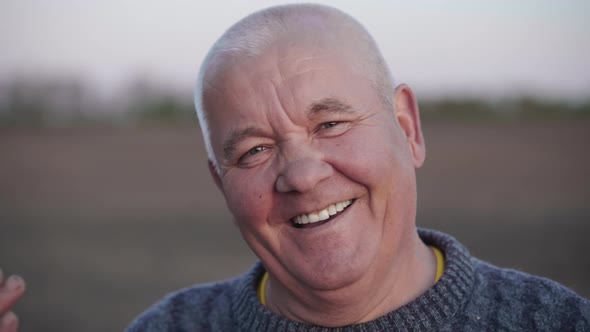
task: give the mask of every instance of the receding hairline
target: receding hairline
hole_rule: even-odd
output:
[[[380,95],[383,102],[387,108],[393,109],[392,95],[393,91],[393,82],[391,75],[375,41],[363,25],[349,15],[335,8],[322,5],[310,4],[293,4],[271,7],[252,13],[231,26],[216,42],[210,49],[201,66],[195,93],[195,106],[209,158],[219,172],[211,141],[210,129],[208,124],[207,113],[203,100],[205,78],[209,76],[212,65],[216,67],[221,66],[225,63],[245,57],[254,58],[263,55],[268,48],[282,41],[296,42],[306,38],[315,39],[319,36],[330,44],[351,53],[354,59],[354,64],[362,67]]]

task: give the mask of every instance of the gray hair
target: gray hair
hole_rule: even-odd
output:
[[[267,8],[249,15],[231,26],[213,45],[206,56],[200,68],[194,98],[195,107],[209,159],[219,174],[220,170],[212,148],[206,110],[203,102],[204,86],[204,79],[213,59],[223,55],[228,55],[232,57],[254,57],[262,55],[265,50],[284,35],[290,32],[307,33],[318,33],[312,29],[301,24],[301,18],[308,17],[319,18],[327,27],[338,28],[329,31],[335,38],[344,37],[358,51],[354,53],[362,54],[361,58],[366,71],[374,87],[379,94],[386,108],[393,110],[393,80],[389,69],[381,54],[375,41],[364,27],[355,19],[342,11],[328,6],[312,4],[293,4]],[[344,40],[339,40],[338,44],[344,44]]]

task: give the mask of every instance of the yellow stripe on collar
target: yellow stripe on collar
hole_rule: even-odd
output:
[[[434,253],[436,258],[436,263],[437,267],[435,279],[435,284],[440,279],[444,271],[445,267],[445,262],[443,254],[439,249],[433,246],[430,246],[430,247]]]
[[[262,304],[262,305],[266,306],[266,286],[268,279],[268,272],[265,271],[260,282],[258,286],[257,293],[259,299]]]

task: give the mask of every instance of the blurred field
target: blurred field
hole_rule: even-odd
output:
[[[241,240],[207,171],[205,154],[198,130],[192,127],[151,126],[132,129],[0,129],[0,265],[6,273],[21,273],[28,282],[28,292],[17,308],[22,321],[22,331],[120,331],[139,313],[166,293],[193,283],[226,278],[246,270],[255,259]],[[419,191],[418,225],[444,230],[458,237],[476,255],[499,265],[508,266],[555,279],[586,297],[590,296],[590,184],[590,121],[532,121],[500,122],[433,120],[423,124],[428,148],[426,166],[418,171]]]

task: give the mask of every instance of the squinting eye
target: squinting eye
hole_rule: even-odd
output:
[[[268,147],[264,146],[257,146],[244,153],[238,160],[238,164],[244,166],[252,165],[257,163],[257,162],[261,160],[258,155],[260,153],[266,150],[268,150]]]
[[[271,146],[258,145],[246,151],[237,161],[237,165],[240,167],[244,167],[246,168],[253,167],[265,161],[269,156],[266,152],[271,149]]]
[[[314,131],[314,133],[317,137],[330,138],[339,136],[347,132],[352,126],[353,122],[345,120],[346,121],[332,121],[324,122],[319,124]]]
[[[325,129],[333,127],[339,124],[340,123],[336,121],[332,121],[330,122],[323,123],[319,126],[323,129]]]
[[[262,146],[258,146],[251,149],[246,153],[249,155],[254,155],[262,151],[266,150],[266,147]]]

